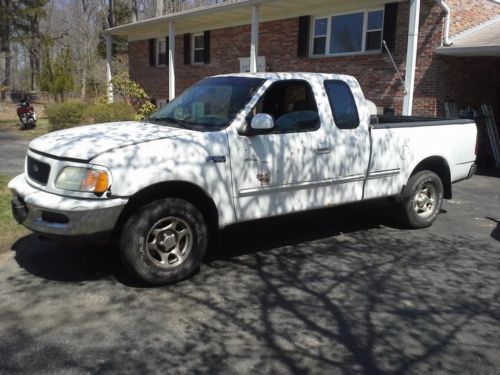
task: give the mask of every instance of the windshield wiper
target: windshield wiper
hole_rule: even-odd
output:
[[[186,129],[191,129],[190,127],[191,123],[179,119],[168,117],[159,117],[157,118],[149,118],[148,122],[149,121],[152,122],[156,121],[161,122],[165,122],[174,124]]]

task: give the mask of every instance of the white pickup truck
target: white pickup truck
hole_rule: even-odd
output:
[[[225,75],[206,78],[190,88],[143,122],[123,122],[78,127],[48,134],[31,141],[27,155],[25,172],[8,183],[13,195],[13,213],[16,220],[35,232],[48,236],[90,236],[117,240],[124,265],[137,277],[150,284],[166,284],[186,278],[197,269],[206,251],[208,240],[220,228],[239,222],[383,197],[394,197],[408,225],[414,229],[430,226],[439,213],[443,198],[451,198],[452,183],[471,177],[475,169],[476,126],[472,121],[390,116],[377,116],[372,110],[374,104],[366,100],[355,78],[343,75],[304,73],[259,73]]]

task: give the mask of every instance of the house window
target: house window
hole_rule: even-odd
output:
[[[363,11],[354,13],[334,15],[327,17],[317,17],[314,19],[312,36],[313,40],[311,53],[313,56],[330,55],[336,55],[358,53],[381,50],[384,14],[384,10],[379,9],[377,10]]]
[[[193,47],[192,54],[192,58],[193,64],[200,64],[204,63],[204,35],[202,34],[197,34],[193,35],[193,41],[192,45]]]
[[[164,39],[157,39],[156,42],[156,65],[159,66],[163,66],[167,65],[167,51],[166,40]]]
[[[328,18],[323,18],[321,19],[316,19],[314,23],[314,30],[313,53],[315,55],[321,55],[326,53],[326,46],[328,30]]]
[[[369,12],[368,13],[367,30],[366,34],[365,51],[379,51],[381,48],[383,29],[384,11],[382,10]]]

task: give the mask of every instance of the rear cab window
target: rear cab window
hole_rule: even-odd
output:
[[[329,101],[335,124],[340,129],[356,129],[359,125],[359,115],[357,106],[351,90],[345,81],[338,80],[326,80],[324,83],[325,88]]]

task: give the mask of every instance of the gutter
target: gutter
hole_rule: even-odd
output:
[[[449,46],[453,44],[454,43],[450,40],[449,33],[450,35],[451,14],[451,10],[448,4],[443,0],[435,0],[438,5],[442,8],[445,13],[445,28],[443,38],[443,43],[442,41],[443,46]]]

